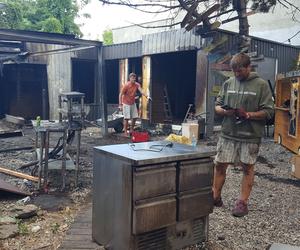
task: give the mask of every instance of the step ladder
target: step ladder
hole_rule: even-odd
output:
[[[167,90],[167,86],[165,85],[163,89],[164,103],[164,109],[165,117],[165,121],[167,121],[171,122],[172,120],[172,116],[170,103]]]

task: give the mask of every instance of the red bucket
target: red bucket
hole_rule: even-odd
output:
[[[150,141],[149,140],[149,136],[148,132],[143,132],[133,131],[131,135],[131,139],[133,143],[144,142]]]

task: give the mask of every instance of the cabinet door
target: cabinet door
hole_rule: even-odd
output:
[[[211,189],[207,189],[209,190],[203,190],[198,192],[188,193],[180,193],[178,197],[178,221],[185,221],[183,220],[193,219],[205,216],[213,212],[213,198]]]
[[[138,234],[150,231],[168,226],[176,223],[176,200],[175,195],[170,195],[166,196],[162,196],[154,199],[143,200],[142,202],[135,202],[133,209],[133,233]]]
[[[180,192],[185,191],[202,188],[204,188],[208,187],[212,185],[213,171],[213,166],[214,166],[213,162],[211,158],[202,158],[204,159],[200,159],[185,161],[180,162],[180,169],[179,174],[180,172],[179,181],[179,190]]]
[[[141,167],[135,167],[133,175],[133,201],[151,198],[162,195],[170,194],[176,192],[176,163],[164,163],[166,164],[152,165]]]

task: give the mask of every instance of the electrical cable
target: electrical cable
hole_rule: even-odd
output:
[[[130,143],[128,144],[133,151],[146,151],[155,152],[159,152],[163,151],[166,147],[172,148],[173,147],[173,143],[171,142],[164,144],[156,144],[152,145],[148,148],[144,148],[136,149],[135,147],[136,145],[132,143]],[[159,147],[161,148],[156,148]]]

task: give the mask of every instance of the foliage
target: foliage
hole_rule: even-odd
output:
[[[22,20],[22,9],[20,4],[19,3],[9,2],[2,6],[2,7],[0,10],[0,27],[3,28],[13,29],[17,29],[20,27]]]
[[[56,222],[57,223],[53,223],[51,226],[51,230],[53,234],[57,233],[60,227],[60,225]]]
[[[83,0],[79,1],[73,0],[8,0],[2,0],[5,5],[0,11],[0,27],[2,28],[19,29],[59,33],[70,34],[74,34],[79,37],[82,36],[79,26],[75,22],[75,18],[79,16],[79,10],[87,4],[91,0]],[[89,15],[83,13],[83,17],[89,18]]]
[[[24,235],[29,233],[29,231],[28,227],[22,220],[18,220],[17,222],[19,234]]]
[[[106,45],[112,45],[113,43],[113,35],[112,30],[108,29],[104,31],[102,35],[103,39],[103,44]]]

